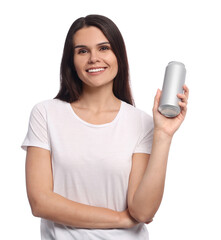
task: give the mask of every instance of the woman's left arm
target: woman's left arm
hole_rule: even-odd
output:
[[[151,221],[158,209],[162,200],[165,182],[167,162],[170,147],[173,136],[176,131],[180,126],[185,118],[187,110],[187,103],[189,92],[189,90],[186,85],[183,86],[184,94],[178,94],[178,96],[182,101],[178,103],[181,107],[181,113],[177,117],[169,119],[165,117],[158,112],[158,109],[161,92],[162,91],[158,90],[154,101],[153,113],[154,125],[154,130],[152,150],[150,155],[143,153],[135,153],[133,156],[132,170],[131,170],[128,193],[128,206],[131,216],[140,222],[147,222]]]

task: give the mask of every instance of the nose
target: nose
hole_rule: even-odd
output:
[[[99,62],[99,56],[97,52],[95,51],[91,51],[89,57],[88,62],[91,64],[98,62]]]

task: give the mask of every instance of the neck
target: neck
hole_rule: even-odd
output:
[[[113,86],[113,84],[112,84],[108,86],[94,87],[93,88],[85,85],[83,89],[83,93],[82,94],[77,102],[78,106],[82,107],[83,108],[87,108],[95,112],[103,111],[109,109],[118,108],[119,106],[120,100],[114,96],[112,88]]]

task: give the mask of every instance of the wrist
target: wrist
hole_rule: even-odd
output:
[[[121,211],[123,212],[119,212],[119,228],[128,228],[127,223],[128,225],[127,216],[127,212],[125,211]]]
[[[130,228],[138,224],[138,222],[130,216],[129,210],[127,209],[121,212],[119,212],[119,228]]]
[[[125,228],[124,220],[123,216],[123,212],[119,212],[118,215],[119,215],[118,220],[118,224],[119,228]]]
[[[173,136],[173,134],[169,134],[166,132],[162,130],[155,128],[154,131],[153,135],[156,140],[161,141],[165,141],[169,143],[171,143]]]

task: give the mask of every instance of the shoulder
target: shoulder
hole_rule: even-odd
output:
[[[59,108],[59,106],[64,106],[65,104],[69,104],[68,103],[58,99],[47,99],[49,100],[44,100],[37,103],[33,106],[33,110],[45,111],[55,108]]]
[[[46,119],[49,114],[53,113],[53,115],[59,114],[62,110],[63,111],[65,105],[69,104],[68,103],[60,100],[58,99],[50,99],[48,100],[44,100],[39,102],[34,105],[31,111],[31,115],[34,117],[35,116],[40,116]]]
[[[131,117],[142,122],[147,122],[151,124],[152,124],[153,120],[153,117],[149,114],[142,110],[136,107],[135,107],[132,105],[125,102],[124,102],[126,113],[128,117]]]

